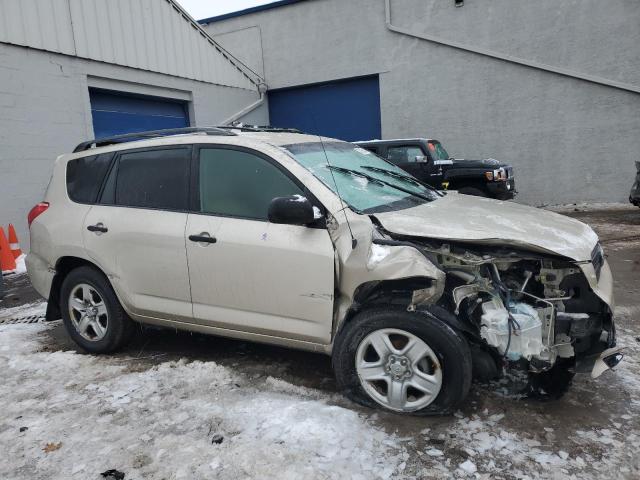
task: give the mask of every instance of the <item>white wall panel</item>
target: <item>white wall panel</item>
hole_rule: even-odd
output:
[[[173,0],[0,0],[0,41],[110,63],[212,83],[255,90],[255,84],[242,72],[242,67],[225,58],[208,37],[176,5]]]
[[[67,0],[0,0],[0,41],[34,48],[45,49],[54,52],[75,55],[70,17]]]

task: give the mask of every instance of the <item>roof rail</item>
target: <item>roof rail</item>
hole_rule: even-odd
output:
[[[83,142],[76,146],[72,153],[85,151],[94,148],[146,139],[164,137],[166,136],[202,133],[207,135],[230,136],[236,135],[234,133],[218,127],[188,127],[181,128],[147,131],[128,134],[119,135],[105,138],[95,139]]]
[[[284,128],[268,126],[250,125],[247,124],[237,125],[238,126],[230,125],[221,125],[216,128],[227,130],[238,130],[244,132],[261,132],[284,133],[304,133],[298,129],[292,128]]]

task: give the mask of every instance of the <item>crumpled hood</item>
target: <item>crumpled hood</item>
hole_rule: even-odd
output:
[[[552,212],[515,203],[452,193],[436,200],[413,208],[392,212],[378,213],[374,215],[386,230],[396,234],[454,241],[475,242],[488,245],[510,245],[564,256],[577,261],[587,261],[591,259],[591,253],[599,238],[591,228],[580,221]]]

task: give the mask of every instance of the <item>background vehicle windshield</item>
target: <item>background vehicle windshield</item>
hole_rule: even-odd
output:
[[[440,142],[434,141],[430,141],[428,144],[429,149],[435,160],[446,160],[450,158],[449,154],[445,149]]]
[[[289,145],[283,147],[302,165],[310,171],[334,192],[340,196],[350,207],[359,212],[370,213],[408,208],[436,199],[440,196],[434,191],[426,187],[401,169],[366,150],[348,143],[334,142],[323,143],[315,142]],[[385,185],[373,179],[384,181],[392,185]],[[355,171],[353,174],[339,169],[347,169]],[[392,173],[386,173],[378,169],[383,169]],[[393,187],[398,186],[403,191]],[[372,180],[365,178],[371,176]]]

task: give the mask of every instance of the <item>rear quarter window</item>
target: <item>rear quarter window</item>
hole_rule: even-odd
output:
[[[101,186],[110,164],[113,154],[109,153],[84,157],[68,161],[66,178],[68,195],[72,201],[80,203],[87,203],[91,204],[95,203]]]

